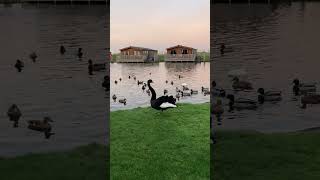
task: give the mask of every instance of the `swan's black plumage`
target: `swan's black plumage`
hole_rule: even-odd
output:
[[[172,96],[162,96],[158,98],[156,98],[156,94],[155,90],[151,87],[150,83],[152,83],[152,80],[148,80],[147,84],[149,89],[150,90],[152,95],[151,94],[151,99],[150,101],[151,107],[157,110],[165,110],[169,108],[173,108],[171,107],[162,107],[160,106],[164,103],[169,103],[175,105],[176,103],[176,99]]]

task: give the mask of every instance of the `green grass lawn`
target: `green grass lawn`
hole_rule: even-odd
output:
[[[106,146],[95,144],[90,145],[81,147],[68,152],[51,153],[43,154],[33,154],[11,158],[0,158],[0,179],[5,180],[75,180],[102,180],[109,176],[107,154],[108,154],[108,150]]]
[[[209,103],[196,105],[188,104],[178,104],[178,108],[168,110],[163,112],[155,110],[151,108],[139,108],[131,110],[127,110],[111,112],[111,161],[111,179],[116,180],[169,180],[173,179],[182,180],[194,180],[209,179],[210,173],[210,155],[209,124]]]
[[[237,179],[246,180],[320,180],[320,133],[318,132],[281,133],[273,134],[263,134],[252,132],[217,131],[217,144],[213,144],[213,156],[211,159],[212,166],[211,173],[212,179],[217,180],[233,180]]]

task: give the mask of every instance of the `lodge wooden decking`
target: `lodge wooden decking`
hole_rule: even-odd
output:
[[[169,55],[165,55],[165,61],[168,62],[195,62],[196,60],[196,54],[167,54]]]

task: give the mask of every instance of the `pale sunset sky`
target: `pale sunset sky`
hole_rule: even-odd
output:
[[[180,44],[193,47],[201,51],[208,51],[210,47],[210,0],[113,0],[111,3],[111,15],[110,19],[111,33],[111,49],[112,53],[118,53],[121,48],[129,46],[137,46],[150,48],[158,50],[160,53],[164,52],[166,48]]]

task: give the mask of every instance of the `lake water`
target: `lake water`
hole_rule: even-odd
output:
[[[214,126],[218,128],[229,129],[244,129],[257,130],[265,132],[272,132],[291,131],[320,126],[320,105],[311,105],[306,109],[299,108],[300,104],[298,99],[293,96],[291,83],[294,78],[298,78],[303,82],[319,82],[319,69],[320,65],[319,56],[319,41],[320,23],[317,21],[320,16],[320,3],[316,2],[300,2],[272,4],[233,4],[214,4],[211,10],[213,15],[211,21],[212,43],[213,59],[212,78],[216,80],[219,85],[227,89],[229,93],[233,93],[231,86],[231,80],[227,76],[229,71],[237,69],[245,69],[248,73],[247,80],[253,83],[255,90],[249,92],[235,93],[235,97],[246,97],[257,100],[257,95],[256,90],[260,87],[271,89],[281,90],[283,95],[283,100],[277,104],[266,103],[258,108],[256,111],[243,111],[231,113],[225,112],[222,126]],[[232,51],[228,52],[221,56],[219,51],[220,43],[225,43],[227,47],[231,47]],[[229,101],[224,100],[225,104]]]
[[[0,70],[1,91],[0,96],[0,156],[23,154],[30,152],[43,152],[68,149],[93,142],[106,143],[107,139],[107,129],[108,95],[100,85],[106,72],[97,72],[92,76],[88,76],[87,61],[90,57],[95,62],[106,62],[107,49],[107,12],[106,5],[59,5],[55,6],[42,4],[38,6],[15,4],[9,7],[0,4],[1,39],[0,44],[1,53]],[[57,133],[48,140],[44,139],[44,134],[27,129],[27,120],[42,120],[44,116],[49,116],[54,120],[52,132]],[[12,128],[12,123],[5,114],[12,103],[16,103],[22,112],[19,128]],[[24,61],[25,67],[19,74],[14,67],[15,62],[18,58]],[[38,58],[35,64],[29,59],[29,55],[32,51],[36,51]],[[81,61],[75,55],[79,47],[83,48],[84,56]],[[66,55],[60,55],[59,48],[62,43],[67,49]]]
[[[129,74],[131,77],[136,76],[136,80],[147,82],[150,78],[154,82],[152,85],[157,93],[157,97],[164,95],[163,93],[164,89],[168,90],[168,95],[176,96],[176,87],[182,89],[181,84],[186,83],[190,89],[198,90],[200,92],[196,95],[186,96],[180,99],[177,103],[198,103],[209,102],[211,96],[204,96],[201,92],[201,86],[209,87],[210,62],[194,63],[169,63],[162,62],[158,63],[132,63],[126,64],[114,63],[110,65],[111,81],[111,87],[110,96],[115,95],[119,98],[127,98],[127,105],[119,104],[118,99],[115,103],[111,97],[110,104],[111,110],[128,109],[139,107],[145,107],[150,106],[150,96],[145,92],[148,88],[144,92],[142,89],[142,85],[138,86],[136,81],[133,78],[129,79]],[[179,75],[183,77],[179,80]],[[120,77],[123,81],[118,81]],[[117,85],[113,82],[117,80]],[[174,85],[171,85],[171,81],[173,81]],[[165,83],[167,79],[168,83]]]

